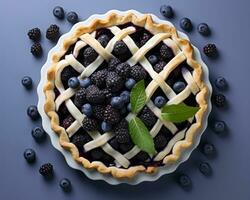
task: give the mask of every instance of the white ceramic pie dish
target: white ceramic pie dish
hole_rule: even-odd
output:
[[[110,184],[115,185],[122,183],[126,183],[128,184],[135,185],[145,181],[154,181],[161,177],[162,175],[171,173],[183,162],[187,160],[190,156],[192,152],[198,145],[200,141],[200,138],[207,126],[207,119],[209,114],[211,110],[211,104],[210,99],[212,91],[212,88],[208,78],[209,76],[208,68],[202,60],[199,50],[193,46],[195,59],[200,63],[203,69],[203,79],[205,83],[208,87],[210,91],[209,99],[208,104],[208,108],[205,118],[204,116],[203,126],[195,141],[193,146],[183,154],[179,162],[169,168],[163,167],[159,167],[158,173],[150,174],[140,173],[130,180],[126,179],[118,179],[114,178],[110,175],[102,174],[94,170],[89,170],[85,169],[82,165],[78,164],[73,158],[70,153],[62,148],[59,143],[57,134],[52,131],[50,124],[50,120],[46,114],[43,107],[45,102],[45,96],[43,90],[44,85],[47,81],[47,71],[50,66],[51,55],[55,52],[59,50],[59,45],[63,39],[73,32],[74,29],[81,25],[89,24],[90,21],[95,18],[104,18],[111,13],[125,14],[128,12],[132,12],[139,16],[143,14],[137,11],[133,10],[125,11],[111,10],[105,14],[101,15],[93,15],[86,20],[82,22],[77,23],[72,27],[71,31],[61,36],[56,46],[49,51],[46,63],[43,66],[41,70],[41,79],[37,89],[38,97],[38,109],[42,119],[42,124],[44,129],[50,137],[53,146],[57,149],[64,155],[65,159],[70,167],[77,169],[81,171],[89,178],[93,180],[103,180]],[[154,15],[152,15],[154,21],[158,23],[164,23],[173,26],[171,23],[160,19]],[[178,31],[179,36],[182,38],[189,39],[187,35],[183,33]]]

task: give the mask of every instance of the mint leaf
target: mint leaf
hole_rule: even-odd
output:
[[[156,152],[155,149],[153,139],[149,132],[147,128],[141,120],[137,117],[136,117],[129,121],[129,132],[131,136],[132,141],[143,151],[147,152],[149,154],[153,154]]]
[[[135,84],[131,91],[130,98],[131,105],[131,109],[133,113],[138,113],[144,106],[146,102],[146,98],[145,87],[144,80],[142,80]]]
[[[175,105],[165,105],[162,110],[161,117],[163,119],[172,122],[177,123],[182,122],[194,116],[199,109],[199,107],[195,107],[187,106],[186,104],[182,103]]]

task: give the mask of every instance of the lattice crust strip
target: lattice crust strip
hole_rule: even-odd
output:
[[[95,39],[96,31],[91,34],[87,33],[81,36],[79,41],[77,41],[72,54],[65,56],[65,59],[58,62],[56,71],[55,86],[59,90],[60,94],[55,101],[56,108],[57,112],[60,106],[64,102],[71,115],[76,119],[66,131],[69,137],[71,137],[81,128],[82,122],[85,117],[72,102],[70,98],[75,95],[76,91],[70,88],[65,90],[61,80],[61,73],[65,67],[70,66],[74,68],[81,75],[77,78],[82,78],[89,77],[101,65],[104,60],[107,61],[114,56],[111,53],[117,41],[122,40],[126,44],[133,55],[127,62],[131,66],[140,63],[141,65],[148,73],[151,76],[152,80],[146,88],[147,101],[147,105],[149,108],[158,118],[157,122],[150,131],[150,133],[154,138],[159,132],[163,125],[174,135],[165,148],[154,157],[154,161],[159,161],[164,159],[164,157],[170,153],[174,144],[178,141],[182,140],[185,136],[186,129],[179,132],[177,128],[173,123],[162,120],[160,115],[161,113],[160,109],[156,107],[150,99],[159,86],[160,87],[169,100],[166,104],[176,104],[184,101],[191,93],[195,94],[199,92],[199,88],[195,82],[191,73],[188,69],[184,68],[182,70],[183,77],[187,83],[186,87],[182,92],[177,95],[165,81],[173,70],[184,61],[186,60],[186,56],[173,40],[170,38],[170,34],[164,33],[155,34],[146,44],[139,49],[135,43],[129,35],[137,30],[133,27],[128,27],[122,30],[116,26],[108,28],[114,35],[105,48]],[[138,154],[140,150],[136,145],[129,151],[123,155],[108,144],[108,141],[114,137],[114,135],[111,131],[100,135],[99,131],[87,132],[93,140],[85,144],[84,148],[86,152],[96,148],[100,147],[108,154],[114,158],[117,166],[128,168],[130,164],[129,160]],[[175,55],[175,56],[164,68],[159,74],[155,72],[152,66],[146,58],[145,55],[149,50],[153,48],[162,41],[172,49]],[[99,55],[91,64],[86,67],[84,66],[76,59],[80,52],[79,51],[87,45],[91,46]],[[133,114],[129,114],[125,119],[129,121]]]

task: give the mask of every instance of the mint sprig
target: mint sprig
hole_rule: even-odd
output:
[[[153,139],[149,132],[147,128],[144,124],[138,117],[134,117],[133,119],[129,121],[129,132],[131,136],[131,138],[135,145],[137,145],[141,150],[146,152],[151,155],[154,154],[155,154],[156,151],[154,145]]]
[[[135,84],[131,91],[130,98],[131,105],[131,109],[133,113],[138,113],[144,106],[146,102],[146,98],[145,87],[144,80],[142,80]]]
[[[171,122],[178,123],[185,121],[191,117],[193,117],[199,109],[199,107],[195,107],[187,106],[186,104],[182,103],[174,105],[165,105],[162,110],[161,117],[163,119]]]

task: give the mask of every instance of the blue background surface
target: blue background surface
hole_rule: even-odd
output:
[[[106,200],[119,199],[163,199],[208,200],[213,199],[232,200],[236,199],[245,200],[250,200],[250,174],[249,115],[250,111],[249,78],[250,69],[249,62],[249,42],[250,28],[249,23],[250,15],[249,8],[250,4],[248,0],[235,1],[221,0],[202,1],[198,0],[174,0],[170,1],[156,0],[143,1],[139,0],[128,1],[120,0],[108,0],[104,1],[98,0],[85,1],[81,0],[61,1],[45,0],[41,1],[29,0],[22,1],[18,0],[0,0],[0,22],[1,26],[0,37],[1,42],[0,65],[1,70],[0,87],[1,94],[0,103],[0,122],[1,126],[0,141],[0,199],[6,199],[10,200],[19,199],[31,200],[58,199],[102,199]],[[81,173],[68,167],[62,155],[53,148],[48,138],[44,144],[37,144],[31,137],[31,128],[41,122],[33,123],[26,116],[26,109],[28,105],[38,103],[35,88],[30,92],[25,90],[19,82],[24,75],[30,75],[33,79],[36,87],[39,81],[40,69],[46,60],[46,54],[54,44],[45,39],[44,35],[48,26],[53,23],[59,24],[62,33],[69,31],[71,26],[66,20],[62,21],[56,20],[52,14],[53,6],[62,5],[66,11],[76,11],[83,20],[94,13],[104,13],[111,9],[135,9],[142,12],[149,12],[160,16],[159,7],[164,3],[172,5],[177,16],[171,21],[179,27],[178,21],[183,17],[189,17],[195,26],[201,22],[207,22],[212,30],[212,37],[204,38],[195,30],[189,34],[193,44],[200,49],[208,42],[216,43],[220,52],[220,58],[213,60],[203,57],[210,70],[212,82],[218,75],[223,75],[229,82],[229,88],[224,94],[228,97],[229,105],[224,109],[213,109],[212,117],[225,120],[229,127],[226,135],[219,137],[208,128],[202,140],[211,142],[216,146],[217,152],[216,156],[208,159],[197,150],[192,155],[190,159],[179,168],[177,172],[185,172],[192,178],[193,184],[192,190],[188,192],[180,188],[176,183],[173,175],[163,177],[153,183],[144,183],[137,186],[120,185],[116,186],[111,186],[101,181],[91,181]],[[42,43],[45,55],[40,59],[36,59],[29,53],[31,44],[26,34],[29,29],[38,26],[43,32]],[[55,178],[51,181],[45,181],[38,173],[39,166],[45,162],[53,163],[55,170]],[[29,146],[36,150],[38,159],[34,165],[28,165],[23,158],[23,150]],[[204,177],[197,169],[197,164],[201,159],[209,162],[213,169],[213,175],[209,178]],[[72,181],[73,189],[70,194],[63,193],[59,187],[58,182],[62,177],[67,177]]]

